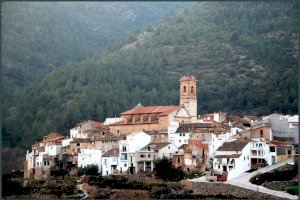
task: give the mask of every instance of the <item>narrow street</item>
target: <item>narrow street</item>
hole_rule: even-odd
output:
[[[271,190],[264,187],[253,184],[250,181],[249,183],[250,178],[259,174],[262,174],[280,167],[292,161],[292,159],[291,158],[282,162],[262,168],[253,172],[249,173],[244,173],[238,177],[234,179],[230,180],[226,182],[225,183],[252,190],[257,191],[268,194],[273,195],[280,197],[291,199],[298,199],[298,196],[294,195],[291,195],[285,192],[281,191]]]
[[[250,178],[259,174],[262,174],[280,167],[283,166],[292,161],[292,157],[282,162],[276,163],[276,164],[265,167],[250,173],[246,172],[242,174],[236,178],[226,182],[223,183],[248,189],[255,191],[261,192],[267,194],[290,199],[298,199],[298,196],[294,195],[291,195],[285,192],[281,191],[271,190],[264,187],[253,184],[249,182]],[[208,182],[203,175],[202,177],[191,179],[186,180],[184,181],[199,182]],[[221,184],[218,182],[209,182],[212,183],[217,183]]]

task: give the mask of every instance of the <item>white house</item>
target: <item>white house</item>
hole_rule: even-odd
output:
[[[62,148],[68,146],[69,146],[70,142],[73,141],[73,138],[70,138],[62,140],[62,144],[61,142],[62,145]]]
[[[272,157],[270,153],[270,147],[265,138],[253,138],[252,137],[250,146],[251,154],[251,162],[252,168],[256,168],[262,166],[268,165],[272,165]]]
[[[35,166],[40,167],[44,165],[48,165],[48,164],[45,158],[47,155],[47,153],[45,152],[40,152],[38,156],[36,157],[35,162]]]
[[[32,169],[36,166],[35,162],[36,156],[34,153],[34,151],[33,151],[29,153],[28,149],[27,152],[26,157],[27,165],[27,169]]]
[[[250,146],[250,142],[245,140],[231,140],[233,141],[226,142],[220,147],[217,149],[216,154],[213,159],[213,171],[216,173],[227,173],[227,180],[230,180],[251,169],[251,163]]]
[[[143,147],[150,143],[151,139],[151,136],[142,131],[140,132],[132,133],[128,135],[127,135],[125,140],[120,140],[119,143],[119,161],[117,169],[122,173],[123,172],[128,170],[129,166],[133,161],[133,153],[134,153],[139,150]]]
[[[118,165],[119,155],[119,150],[118,148],[114,148],[109,150],[102,155],[102,176],[104,176],[112,174],[116,171]]]
[[[61,152],[62,144],[60,143],[53,143],[51,144],[47,144],[45,147],[45,153],[49,155],[50,156],[55,156],[60,154]]]
[[[213,157],[215,155],[218,148],[223,145],[223,143],[232,139],[233,137],[233,133],[231,132],[223,132],[219,133],[212,133],[211,136],[211,141],[205,142],[205,141],[203,142],[204,144],[207,143],[209,148],[209,157]]]
[[[80,153],[78,153],[78,167],[85,167],[89,165],[97,165],[98,167],[98,172],[102,171],[101,170],[102,160],[101,162],[102,155],[102,151],[97,149],[82,149]]]
[[[170,142],[176,145],[176,147],[179,147],[184,144],[187,144],[189,139],[190,139],[190,131],[181,129],[177,129],[179,128],[179,123],[177,122],[172,122],[168,128],[168,132],[169,142]]]
[[[79,134],[79,130],[80,131],[78,126],[75,127],[71,129],[70,130],[70,138],[73,138],[71,139],[76,138],[77,138]]]

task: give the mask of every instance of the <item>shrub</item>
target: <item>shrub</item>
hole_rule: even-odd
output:
[[[294,195],[298,195],[298,185],[292,185],[294,186],[289,186],[286,188],[286,192],[288,192],[290,194]]]
[[[294,178],[298,173],[298,167],[295,165],[292,169],[282,170],[274,170],[273,172],[269,172],[255,176],[250,179],[250,182],[254,184],[260,185],[265,182],[280,181],[288,181]]]
[[[78,174],[79,176],[84,175],[98,175],[98,166],[96,165],[88,165],[85,167],[80,167],[78,170]]]
[[[50,175],[53,176],[57,177],[60,176],[64,176],[68,174],[68,171],[61,169],[57,170],[52,170],[50,171]]]
[[[169,192],[169,188],[165,186],[153,186],[150,193],[150,197],[153,198],[160,199],[161,195],[164,194],[168,194]]]
[[[155,166],[154,170],[155,174],[156,177],[162,179],[166,181],[179,181],[183,179],[185,175],[181,168],[175,168],[170,159],[164,158],[162,159],[156,160],[154,164]]]

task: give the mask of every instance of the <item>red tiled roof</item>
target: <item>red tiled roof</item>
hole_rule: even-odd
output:
[[[119,149],[117,148],[113,148],[105,152],[102,156],[103,157],[118,157],[119,155]]]
[[[205,147],[203,148],[208,148],[208,144],[203,144],[201,140],[196,140],[198,139],[194,140],[191,140],[191,138],[188,142],[188,144],[184,144],[179,147],[179,149],[186,149],[192,147],[201,148]]]
[[[48,135],[43,137],[44,140],[49,141],[60,139],[65,138],[64,136],[59,134],[55,132],[53,132]]]
[[[242,150],[249,142],[250,141],[235,140],[234,141],[228,142],[226,142],[221,146],[216,150],[218,151],[242,151]]]
[[[292,143],[284,141],[272,140],[274,141],[270,141],[270,146],[292,146]]]
[[[160,114],[158,115],[163,116],[167,115],[172,112],[179,108],[180,108],[180,106],[176,106],[170,105],[172,106],[148,106],[144,107],[142,106],[133,108],[133,109],[126,111],[120,114],[123,115],[131,115],[148,114]]]
[[[213,158],[238,158],[242,155],[240,154],[233,154],[229,155],[217,155]]]

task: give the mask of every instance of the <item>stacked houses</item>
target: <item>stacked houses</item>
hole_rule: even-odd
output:
[[[78,124],[70,130],[69,138],[53,132],[46,136],[38,143],[32,145],[31,152],[27,151],[24,167],[24,178],[45,179],[52,175],[53,171],[63,169],[69,171],[73,169],[90,165],[98,165],[98,171],[104,176],[112,174],[137,173],[145,171],[153,171],[155,160],[163,158],[171,159],[175,167],[179,167],[188,173],[201,173],[205,171],[215,180],[229,180],[249,170],[277,163],[295,155],[295,148],[298,143],[298,116],[286,116],[275,114],[261,118],[254,116],[237,117],[218,112],[201,116],[197,116],[196,78],[192,76],[183,76],[180,80],[180,105],[154,106],[144,106],[140,104],[129,110],[122,113],[119,118],[108,118],[103,122],[88,120]]]

